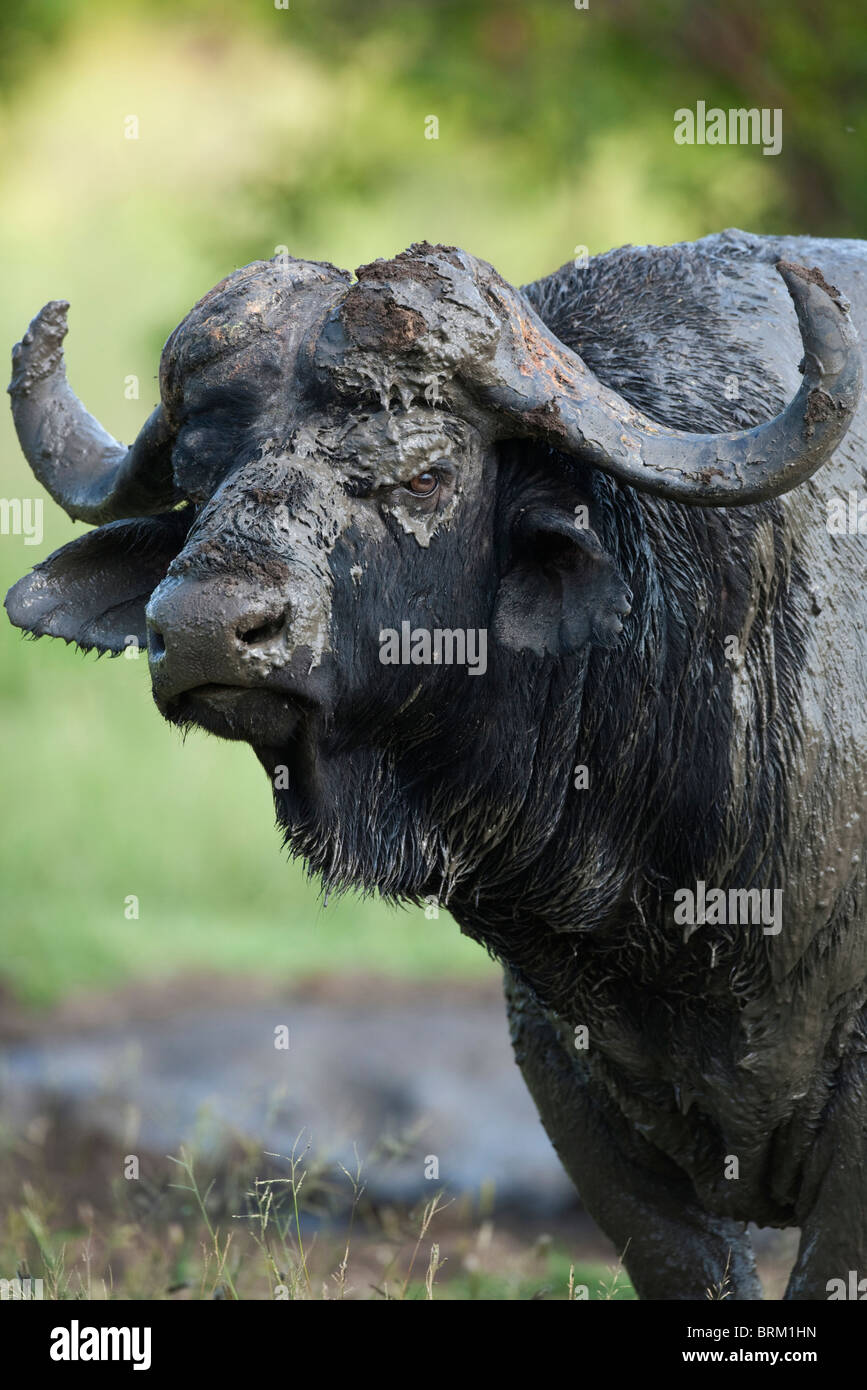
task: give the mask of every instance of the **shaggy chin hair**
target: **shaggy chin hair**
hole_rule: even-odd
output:
[[[289,788],[274,791],[277,820],[292,856],[304,860],[311,874],[320,876],[326,891],[377,892],[388,900],[416,902],[432,896],[445,907],[451,898],[486,893],[532,864],[555,834],[569,796],[586,655],[566,662],[545,662],[545,680],[538,680],[540,663],[515,658],[506,676],[510,719],[488,718],[483,726],[451,716],[451,710],[431,735],[429,729],[410,746],[391,728],[365,729],[366,741],[349,748],[338,740],[315,751],[296,749],[296,763],[289,762]]]
[[[303,859],[311,876],[320,876],[326,894],[353,890],[368,894],[375,891],[389,901],[418,901],[430,894],[445,904],[456,876],[442,832],[430,825],[419,790],[408,789],[387,754],[365,749],[342,757],[325,770],[324,785],[314,799],[289,789],[274,791],[277,820],[293,858]]]

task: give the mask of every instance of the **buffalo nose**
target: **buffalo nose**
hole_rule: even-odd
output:
[[[253,686],[261,683],[270,671],[286,663],[289,655],[287,636],[289,613],[285,600],[276,592],[234,590],[214,580],[168,580],[157,589],[147,608],[148,654],[154,693],[163,702],[201,685]]]
[[[286,612],[264,616],[254,626],[246,627],[247,618],[236,630],[236,640],[241,644],[249,646],[261,646],[281,637],[285,629],[286,621]]]

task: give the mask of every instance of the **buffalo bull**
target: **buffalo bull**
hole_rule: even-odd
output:
[[[71,517],[98,525],[36,566],[6,599],[14,625],[114,654],[133,638],[147,644],[155,702],[168,721],[250,743],[270,776],[286,841],[331,887],[377,889],[388,898],[446,902],[463,930],[503,961],[515,1053],[549,1135],[593,1217],[620,1249],[641,1298],[697,1299],[714,1285],[738,1300],[761,1297],[745,1224],[802,1227],[788,1298],[825,1298],[867,1274],[867,956],[864,791],[867,733],[866,530],[859,513],[867,431],[855,324],[867,323],[867,246],[855,242],[760,238],[732,231],[689,245],[618,250],[516,290],[463,250],[424,243],[348,274],[328,264],[278,258],[241,268],[205,295],[168,339],[160,363],[160,402],[129,449],[110,438],[71,393],[62,364],[67,304],[47,304],[15,351],[11,401],[21,446],[37,477]],[[453,660],[457,633],[485,660]]]

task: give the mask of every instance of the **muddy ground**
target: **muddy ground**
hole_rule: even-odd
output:
[[[566,1297],[571,1263],[597,1298],[629,1296],[616,1251],[587,1218],[551,1149],[512,1059],[500,991],[486,982],[418,983],[359,977],[308,981],[293,990],[266,980],[184,979],[71,998],[53,1013],[31,1013],[6,1000],[0,1013],[0,1125],[4,1156],[1,1187],[4,1261],[62,1261],[57,1293],[76,1297],[86,1268],[91,1296],[167,1297],[222,1296],[224,1277],[239,1296],[270,1297],[281,1276],[297,1297],[422,1297],[433,1244],[444,1262],[434,1277],[438,1297]],[[797,1239],[796,1233],[755,1233],[766,1297],[780,1297]],[[287,1207],[279,1255],[272,1245],[275,1227],[256,1245],[262,1198],[292,1197],[293,1154],[296,1174],[305,1173],[299,1200]],[[182,1147],[193,1162],[211,1228],[233,1235],[230,1257],[202,1254],[210,1240],[201,1209],[176,1162]],[[437,1192],[442,1205],[419,1241],[426,1207]],[[351,1227],[351,1258],[343,1261]]]

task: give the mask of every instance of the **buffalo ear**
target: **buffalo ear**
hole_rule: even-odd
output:
[[[83,648],[118,654],[133,636],[143,648],[148,643],[144,607],[182,547],[192,519],[192,509],[187,507],[155,517],[116,521],[94,529],[55,551],[10,589],[4,602],[12,624],[30,633],[60,637]]]
[[[522,511],[513,530],[512,564],[500,582],[493,618],[494,636],[504,645],[515,650],[529,649],[538,655],[565,655],[575,652],[590,641],[607,647],[622,630],[621,618],[630,612],[631,593],[592,528],[580,528],[568,512],[552,506],[538,506]]]

